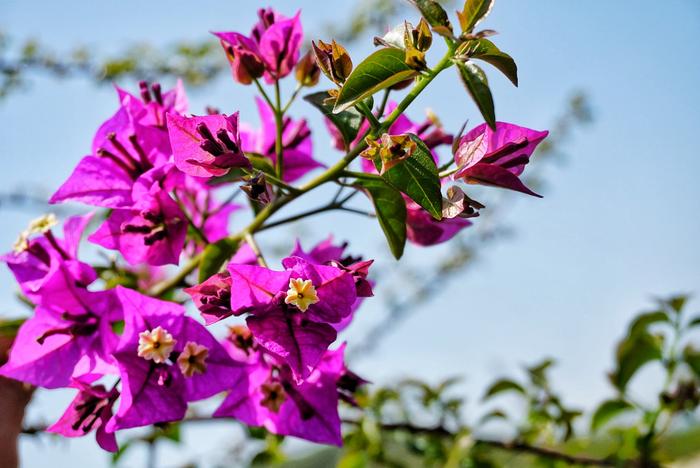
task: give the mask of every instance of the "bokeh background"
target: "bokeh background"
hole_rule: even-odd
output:
[[[386,280],[376,299],[366,301],[345,337],[351,350],[379,326],[381,333],[351,356],[354,369],[374,382],[385,383],[410,375],[433,381],[456,375],[465,377],[460,389],[475,408],[486,384],[501,375],[517,373],[521,365],[554,355],[558,360],[551,377],[567,402],[586,409],[612,392],[604,375],[612,366],[613,347],[631,316],[649,305],[652,298],[675,292],[697,292],[700,285],[700,200],[698,134],[700,123],[700,40],[700,4],[694,0],[624,1],[499,0],[483,26],[498,30],[497,45],[517,59],[520,79],[519,89],[489,68],[498,119],[540,129],[551,128],[576,92],[584,92],[593,118],[589,124],[577,126],[559,146],[555,164],[542,164],[538,169],[544,200],[517,195],[497,199],[497,213],[482,222],[495,224],[496,239],[478,243],[474,263],[438,287],[424,303],[388,320],[387,298],[407,295],[453,251],[451,244],[425,249],[409,246],[401,272],[392,260],[374,220],[328,213],[295,229],[260,235],[262,246],[279,257],[290,247],[296,234],[307,248],[332,233],[336,239],[350,241],[350,251],[377,258],[379,281]],[[63,1],[1,0],[0,28],[16,40],[34,37],[60,52],[81,44],[105,54],[116,54],[139,40],[160,48],[181,39],[199,40],[212,30],[249,31],[260,2],[226,1]],[[117,106],[114,89],[81,77],[60,80],[38,73],[21,90],[0,101],[0,192],[22,191],[47,196],[66,178],[80,157],[87,153],[95,129]],[[213,423],[184,428],[184,446],[160,446],[159,458],[161,466],[178,466],[192,459],[206,466],[239,441],[242,433],[235,424]],[[82,440],[24,437],[20,443],[24,466],[106,466],[110,461],[90,436]],[[411,108],[409,115],[417,121],[429,106],[454,133],[466,119],[479,124],[479,115],[453,72],[445,73]],[[215,105],[225,112],[240,110],[242,120],[258,123],[251,90],[236,84],[225,73],[207,85],[190,91],[191,113],[203,113],[205,105]],[[340,24],[351,14],[356,2],[299,0],[292,2],[269,0],[269,4],[290,15],[300,7],[307,38],[325,38],[328,24]],[[8,250],[20,229],[47,208],[6,204],[0,205],[0,250]],[[61,414],[72,392],[39,392],[29,409],[28,423],[51,422]],[[316,157],[329,164],[340,156],[331,146],[324,126],[311,107],[302,101],[291,109],[294,116],[312,116]],[[16,316],[26,312],[14,298],[15,285],[7,269],[0,269],[0,316]],[[371,50],[371,33],[348,49],[357,61]],[[123,459],[124,466],[141,465],[145,452],[136,448]],[[295,204],[293,210],[317,205],[310,196]],[[639,378],[653,386],[655,369],[649,368]],[[460,237],[479,236],[481,228],[463,230]],[[407,20],[418,20],[415,12],[407,9]],[[484,192],[484,201],[494,200],[490,192]],[[134,90],[135,83],[119,83]]]

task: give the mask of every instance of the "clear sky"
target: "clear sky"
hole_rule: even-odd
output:
[[[492,378],[517,371],[518,366],[552,354],[560,360],[552,375],[566,402],[587,408],[611,392],[603,374],[612,366],[612,349],[629,317],[649,305],[651,296],[700,290],[699,154],[697,129],[700,124],[700,41],[700,3],[693,0],[630,1],[499,0],[485,26],[501,32],[494,41],[519,62],[520,88],[515,88],[489,68],[499,119],[539,129],[548,128],[574,89],[583,89],[591,99],[596,122],[578,132],[566,146],[566,163],[546,171],[548,185],[544,200],[515,195],[504,222],[515,229],[515,237],[488,247],[476,267],[445,285],[440,295],[393,329],[373,354],[355,361],[358,372],[379,383],[411,374],[433,380],[452,375],[465,375],[464,390],[473,403]],[[225,1],[77,1],[61,2],[6,0],[0,2],[0,27],[16,38],[35,37],[61,51],[81,42],[108,53],[139,40],[162,45],[180,38],[200,38],[210,30],[250,30],[258,2]],[[116,98],[109,86],[97,87],[81,79],[58,82],[38,77],[27,90],[0,103],[0,188],[42,187],[48,194],[64,180],[80,157],[87,153],[94,130],[115,108]],[[356,251],[371,252],[384,271],[394,268],[373,221],[327,215],[306,226],[304,240],[306,246],[332,232],[337,239],[348,239]],[[108,462],[91,438],[73,442],[27,439],[21,445],[25,466],[75,466],[75,460],[95,466]],[[475,109],[450,71],[408,113],[420,119],[423,107],[430,106],[452,132],[467,118],[480,121]],[[256,122],[251,91],[223,77],[210,86],[190,93],[192,112],[201,113],[208,103],[227,111],[241,110],[241,119]],[[187,451],[163,450],[166,467],[194,458],[206,463],[216,460],[211,451],[236,437],[237,429],[222,424],[186,430]],[[319,31],[326,22],[345,18],[353,1],[269,2],[287,14],[300,6],[306,31]],[[43,392],[30,410],[30,421],[50,421],[61,413],[69,394]],[[0,246],[6,249],[36,212],[1,211]],[[385,314],[380,297],[367,302],[346,337],[351,343]],[[3,314],[12,315],[22,311],[13,300],[11,276],[3,269],[0,273],[0,302]],[[422,250],[409,247],[406,262],[422,268],[450,250],[445,246]],[[316,125],[315,143],[318,158],[330,163],[339,155],[329,148],[324,128]],[[290,238],[272,234],[262,238],[264,246],[291,242]],[[350,50],[357,61],[370,50],[369,41]],[[292,109],[296,115],[312,110],[302,104]],[[137,463],[143,453],[135,451],[126,464]]]

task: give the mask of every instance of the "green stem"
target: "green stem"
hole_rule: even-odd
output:
[[[438,175],[440,179],[447,177],[459,171],[459,168],[454,168],[450,170],[441,170]]]
[[[284,112],[281,108],[281,99],[279,81],[275,81],[275,100],[276,104],[274,108],[276,131],[275,147],[276,161],[276,175],[279,180],[283,180],[283,122]]]
[[[273,103],[264,89],[257,78],[256,80],[255,78],[254,82],[261,95],[262,95],[264,99],[270,107],[272,109],[276,108],[275,107]]]
[[[299,189],[291,185],[290,185],[279,179],[277,177],[267,173],[265,173],[265,179],[271,184],[284,189],[288,191],[289,193],[300,194],[301,192]]]
[[[385,88],[382,100],[378,109],[378,113],[377,114],[380,119],[383,115],[385,110],[388,103],[389,96],[391,91],[390,88]]]
[[[380,180],[385,181],[382,177],[376,174],[361,172],[352,171],[344,170],[342,173],[343,176],[352,177],[360,179]]]
[[[268,266],[261,251],[252,234],[247,232],[244,237],[246,242],[254,253],[256,257],[258,264],[263,267],[267,268]]]
[[[286,114],[286,113],[300,92],[303,88],[303,86],[304,85],[298,84],[286,105],[284,106],[282,110],[282,114]]]
[[[391,114],[387,117],[386,121],[382,123],[382,128],[385,132],[390,126],[397,119],[440,72],[448,68],[453,64],[451,60],[452,56],[452,50],[450,49],[434,68],[427,75],[422,77],[414,86],[411,90],[397,106]]]
[[[293,222],[313,215],[328,211],[336,210],[340,210],[368,216],[375,216],[375,214],[345,206],[343,205],[359,192],[354,191],[339,201],[336,199],[327,205],[303,212],[275,221],[267,223],[260,227],[257,232],[263,231],[269,229]]]
[[[176,192],[172,192],[176,202],[180,208],[186,220],[192,229],[198,239],[205,244],[209,244],[209,241],[206,236],[201,229],[197,226],[189,215],[188,215],[184,205],[180,199]]]
[[[370,124],[372,130],[376,130],[380,128],[381,124],[377,118],[372,112],[372,111],[365,102],[361,101],[355,104],[356,109],[365,116]]]
[[[681,337],[681,322],[678,314],[673,321],[673,329],[674,333],[672,342],[669,348],[668,353],[665,359],[665,363],[666,375],[661,394],[668,392],[672,383],[678,361],[677,352]],[[653,443],[655,438],[659,433],[657,426],[658,421],[665,409],[660,405],[651,415],[648,431],[642,438],[641,455],[644,461],[649,461],[653,451]]]
[[[446,171],[454,162],[454,158],[451,158],[449,161],[439,167],[438,170],[440,172]]]

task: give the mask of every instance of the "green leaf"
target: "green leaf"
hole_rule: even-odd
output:
[[[479,420],[479,424],[483,424],[487,422],[492,420],[497,419],[507,420],[508,418],[507,414],[502,410],[498,409],[494,409],[483,415]]]
[[[684,350],[683,355],[684,360],[692,370],[695,374],[697,378],[700,378],[700,351],[696,350],[692,346],[688,345]]]
[[[699,316],[690,320],[687,326],[687,328],[691,328],[693,327],[700,326],[700,316]]]
[[[481,68],[470,62],[458,62],[457,66],[462,81],[488,125],[495,130],[495,112],[493,98],[488,83],[487,77]]]
[[[647,363],[661,359],[662,355],[662,345],[661,338],[650,334],[646,331],[635,335],[628,336],[619,345],[617,351],[617,366],[610,377],[611,381],[620,391],[624,391],[627,385],[636,372]]]
[[[462,31],[466,33],[471,33],[478,23],[489,14],[494,4],[494,0],[466,0],[462,11],[457,13]]]
[[[631,404],[623,400],[608,400],[599,405],[592,417],[591,424],[591,431],[596,431],[615,417],[624,412],[634,408]]]
[[[132,445],[133,439],[120,443],[117,452],[111,453],[111,461],[112,465],[115,465]]]
[[[669,323],[670,319],[665,311],[659,310],[641,314],[636,317],[631,324],[629,330],[629,335],[638,335],[636,334],[647,332],[649,326],[655,323],[660,323],[662,322]]]
[[[265,156],[261,154],[255,153],[246,153],[246,155],[253,167],[255,169],[264,173],[275,175],[275,169],[273,165],[271,160]]]
[[[555,362],[552,358],[546,358],[539,363],[527,368],[526,369],[530,376],[533,384],[541,387],[546,385],[547,381],[546,372]]]
[[[17,334],[18,331],[21,326],[26,320],[25,318],[20,318],[16,319],[0,319],[0,336],[3,337],[14,338]]]
[[[225,238],[211,244],[207,245],[202,256],[199,267],[199,275],[198,279],[200,283],[217,273],[225,262],[237,251],[240,242]]]
[[[405,50],[393,48],[383,48],[373,53],[356,67],[341,88],[333,110],[334,113],[342,112],[358,101],[366,98],[383,89],[415,76],[418,73],[405,63]]]
[[[671,309],[677,313],[681,312],[686,302],[687,302],[688,296],[684,295],[679,295],[670,298],[665,301]]]
[[[524,395],[526,394],[525,390],[521,385],[514,381],[509,379],[502,379],[493,383],[487,390],[483,398],[485,400],[504,392],[513,391]]]
[[[336,113],[333,112],[333,105],[324,102],[329,96],[327,92],[324,91],[306,95],[304,99],[319,110],[330,120],[340,133],[347,149],[356,137],[363,118],[362,114],[353,108],[348,108],[347,110]]]
[[[177,443],[181,442],[181,427],[180,423],[169,423],[160,429],[160,431],[158,434],[158,438],[164,438],[172,441]]]
[[[400,192],[386,183],[377,179],[359,179],[354,183],[364,190],[371,200],[373,204],[377,218],[388,242],[392,253],[397,260],[402,256],[404,250],[406,239],[406,207],[405,202]]]
[[[489,40],[484,38],[467,40],[457,50],[457,54],[463,54],[471,58],[482,60],[492,65],[502,72],[515,86],[518,86],[517,65],[511,56],[501,51],[494,43]]]
[[[111,322],[111,328],[114,333],[118,335],[122,335],[124,331],[125,327],[125,321],[123,320],[117,320],[119,321]]]
[[[439,3],[433,0],[412,0],[412,2],[418,9],[429,24],[434,27],[447,27],[451,32],[452,28],[449,18],[446,12]]]
[[[437,220],[442,219],[442,203],[441,186],[437,168],[430,151],[423,141],[417,135],[408,134],[412,141],[418,146],[410,157],[400,162],[384,173],[382,177],[391,185],[402,192],[425,209]],[[379,169],[381,163],[378,158],[375,162]]]
[[[364,451],[349,451],[339,459],[337,463],[337,468],[363,468],[367,466],[368,462],[368,454]]]

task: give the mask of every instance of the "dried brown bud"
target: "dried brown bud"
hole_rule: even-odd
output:
[[[443,218],[450,219],[458,217],[463,218],[469,218],[479,216],[478,210],[484,208],[484,205],[472,199],[466,195],[460,187],[456,186],[450,186],[447,191],[447,197],[442,199],[442,214]]]
[[[318,83],[320,78],[320,69],[317,64],[314,55],[310,50],[300,59],[296,66],[295,73],[296,80],[301,86],[312,87]]]
[[[264,173],[260,172],[257,175],[249,179],[245,184],[241,185],[241,189],[247,194],[250,199],[262,205],[267,205],[273,200],[274,196],[270,186],[266,182]]]
[[[353,65],[350,56],[345,48],[334,40],[329,44],[319,40],[317,44],[312,41],[312,46],[316,59],[318,65],[325,75],[334,82],[340,85],[345,81],[352,71]]]

